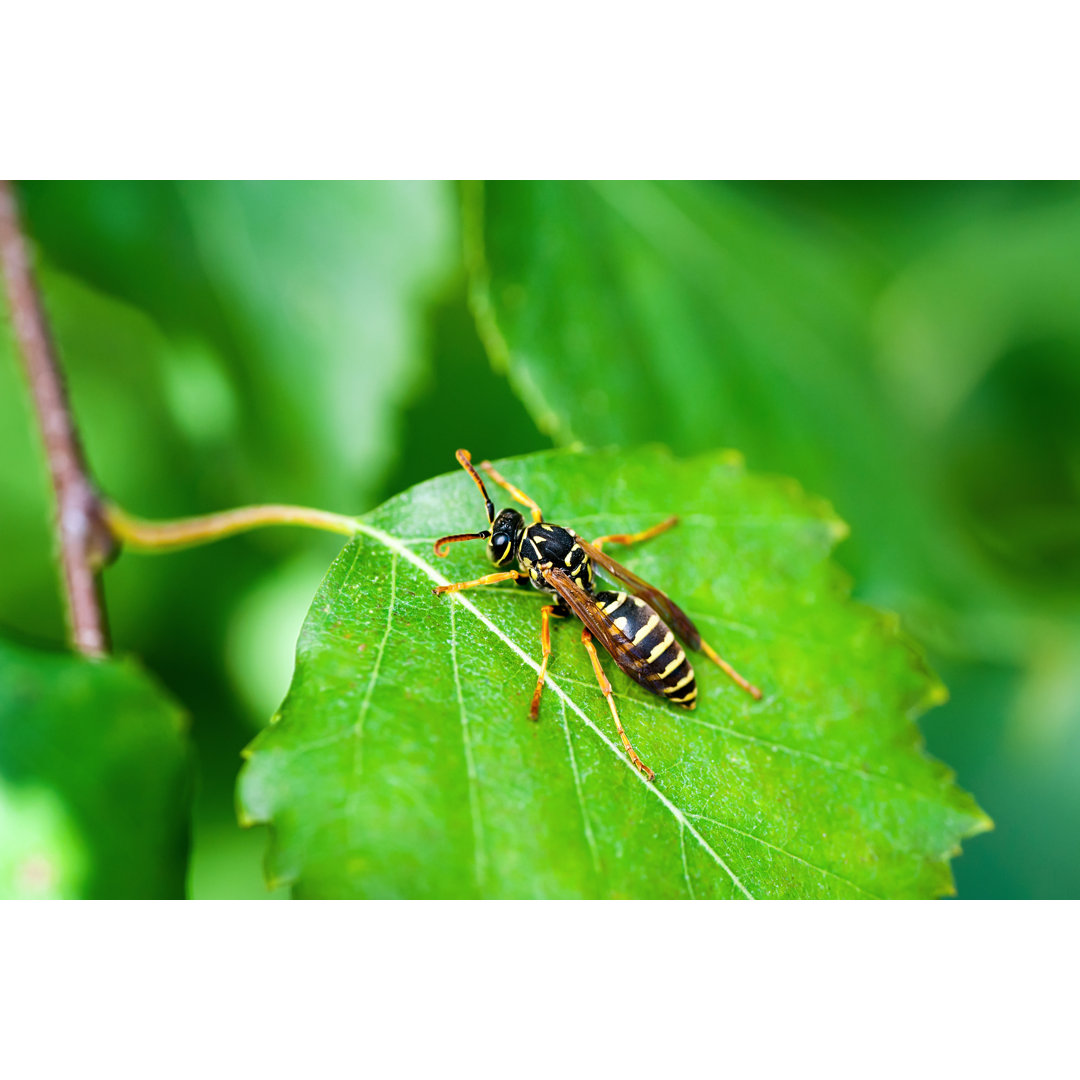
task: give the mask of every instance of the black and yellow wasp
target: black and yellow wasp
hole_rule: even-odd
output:
[[[474,580],[434,588],[436,595],[527,577],[535,588],[556,597],[558,602],[541,608],[542,662],[529,713],[536,720],[550,654],[550,618],[576,616],[583,622],[582,640],[630,761],[651,781],[655,774],[638,756],[625,732],[592,639],[596,637],[625,673],[648,690],[688,710],[695,707],[698,692],[693,667],[675,638],[676,633],[692,650],[701,650],[750,695],[760,699],[761,691],[742,677],[705,642],[689,618],[669,597],[606,555],[601,548],[607,543],[627,544],[650,539],[677,524],[676,516],[640,533],[607,535],[586,543],[571,529],[545,522],[537,504],[498,473],[487,460],[479,465],[488,477],[530,510],[534,521],[526,526],[521,513],[509,507],[497,514],[467,450],[457,450],[456,459],[477,484],[484,499],[489,528],[481,532],[444,536],[433,545],[437,556],[446,556],[449,543],[486,538],[488,557],[498,568],[517,562],[518,569],[509,569]],[[627,591],[595,591],[594,564],[625,587]]]

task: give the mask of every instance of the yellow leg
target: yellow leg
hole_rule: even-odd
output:
[[[634,534],[616,534],[603,536],[592,541],[593,546],[601,549],[604,543],[609,542],[623,544],[630,544],[650,539],[666,531],[678,523],[678,516],[673,516],[655,526]]]
[[[709,644],[702,639],[701,644],[701,650],[723,670],[732,680],[757,700],[761,699],[762,691],[750,683],[713,650]]]
[[[515,570],[491,574],[475,580],[435,587],[433,591],[435,595],[439,595],[461,591],[466,589],[500,582],[526,576]]]
[[[542,663],[530,708],[530,719],[537,720],[540,701],[551,651],[550,636],[550,618],[555,612],[555,606],[549,605],[541,609],[542,622],[541,629]]]
[[[582,629],[582,642],[589,654],[600,687],[605,697],[616,726],[618,733],[631,761],[645,777],[650,782],[654,780],[655,774],[649,767],[644,764],[634,749],[627,736],[621,722],[613,699],[612,688],[602,668],[590,633],[586,627]]]
[[[538,505],[518,488],[507,481],[494,469],[490,462],[485,461],[479,466],[494,482],[509,492],[514,499],[531,510],[534,522],[538,523],[543,520],[542,513]]]

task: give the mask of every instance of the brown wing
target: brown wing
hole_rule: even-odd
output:
[[[632,641],[624,635],[594,600],[562,569],[554,567],[542,571],[543,576],[613,658],[624,672],[640,684],[656,693],[662,692],[657,688],[661,680],[659,675],[633,647]]]
[[[689,648],[696,651],[700,648],[701,637],[694,624],[678,605],[665,594],[636,575],[591,544],[577,537],[577,542],[592,560],[612,577],[628,586],[630,590],[656,610],[664,621],[685,641]]]

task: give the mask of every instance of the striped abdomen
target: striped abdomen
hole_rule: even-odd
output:
[[[695,708],[697,691],[693,669],[684,651],[669,628],[651,606],[636,596],[623,592],[600,591],[593,598],[629,643],[629,655],[620,660],[618,655],[613,654],[623,670],[646,688],[674,703],[686,708]]]

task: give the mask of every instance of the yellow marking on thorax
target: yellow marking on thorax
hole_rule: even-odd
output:
[[[672,643],[674,639],[673,633],[669,630],[662,640],[652,651],[646,659],[647,664],[653,664],[668,648]]]
[[[659,615],[654,613],[633,638],[633,645],[639,645],[648,636],[660,621]]]
[[[676,657],[661,674],[659,678],[663,679],[672,673],[685,659],[685,654],[680,647]]]

